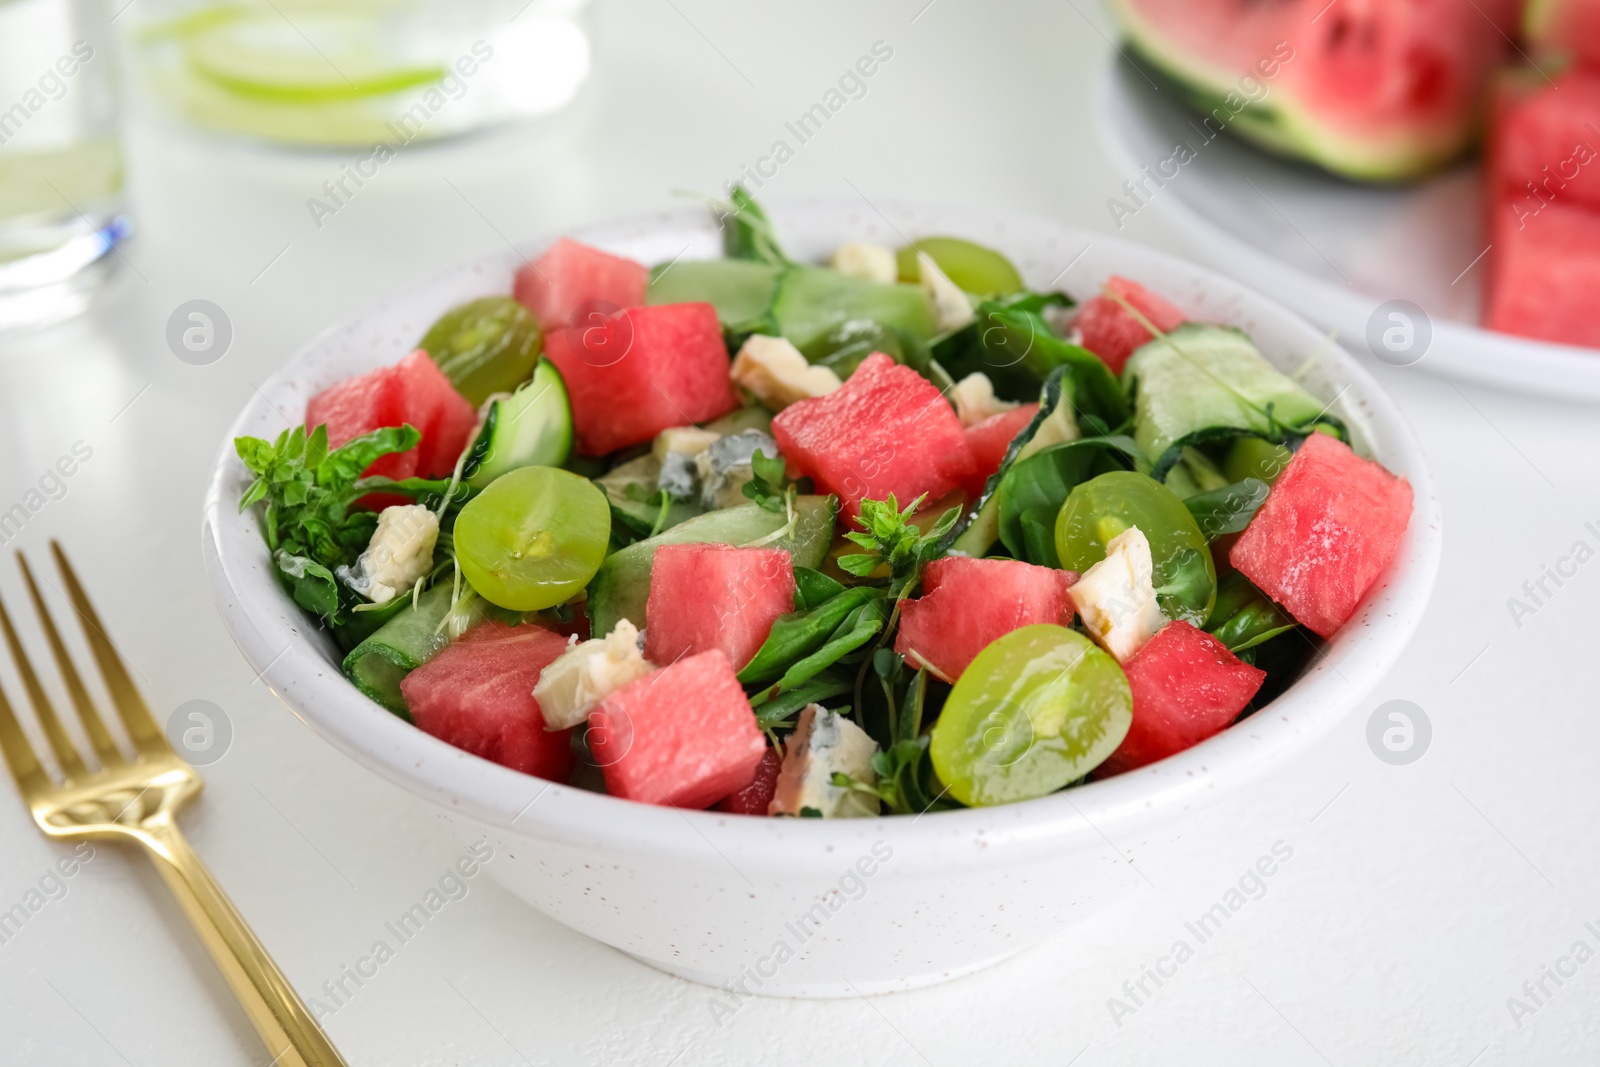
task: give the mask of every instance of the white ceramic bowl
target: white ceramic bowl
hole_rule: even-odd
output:
[[[1126,844],[1283,760],[1337,722],[1396,662],[1422,614],[1440,559],[1440,510],[1420,448],[1391,401],[1353,360],[1300,319],[1250,291],[1189,264],[1108,238],[1029,219],[913,205],[813,202],[774,206],[775,225],[796,258],[820,259],[847,238],[893,244],[932,234],[962,235],[1005,250],[1033,287],[1091,294],[1110,273],[1126,274],[1165,294],[1197,319],[1237,324],[1252,335],[1267,358],[1291,372],[1311,364],[1304,383],[1348,422],[1359,448],[1411,480],[1416,507],[1399,555],[1355,617],[1327,646],[1326,655],[1270,707],[1201,745],[1146,769],[1033,801],[1002,807],[876,820],[763,819],[647,806],[526,777],[436,741],[367,700],[340,675],[338,650],[294,605],[274,580],[256,516],[235,510],[247,474],[230,447],[234,435],[272,436],[318,389],[402,357],[438,314],[469,297],[508,292],[515,259],[498,255],[401,292],[317,338],[259,391],[225,441],[205,507],[204,554],[223,619],[247,658],[291,711],[352,758],[438,807],[465,842],[488,836],[497,852],[487,871],[517,895],[556,920],[670,972],[715,985],[729,979],[763,995],[832,996],[906,989],[970,972],[1034,944],[1130,891],[1139,876],[1106,839]],[[718,233],[704,211],[683,210],[578,232],[578,238],[646,262],[719,255]]]

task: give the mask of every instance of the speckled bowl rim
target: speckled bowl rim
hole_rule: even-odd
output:
[[[1392,401],[1352,357],[1300,318],[1249,289],[1190,263],[1100,234],[996,212],[903,203],[828,200],[769,204],[781,237],[798,258],[821,255],[844,238],[895,244],[936,233],[958,234],[999,247],[1012,256],[1031,285],[1089,292],[1110,272],[1132,275],[1186,307],[1251,330],[1270,361],[1295,372],[1355,429],[1358,446],[1410,480],[1415,496],[1413,517],[1397,557],[1349,624],[1332,639],[1315,665],[1271,705],[1212,739],[1150,767],[1027,802],[999,807],[870,820],[792,820],[752,818],[639,804],[525,776],[439,742],[368,700],[342,677],[331,641],[310,624],[272,577],[256,514],[239,514],[234,502],[248,479],[230,444],[238,434],[274,435],[315,389],[402,356],[438,312],[466,297],[506,291],[520,257],[508,251],[448,271],[391,295],[312,340],[252,397],[223,441],[204,507],[203,552],[222,621],[263,681],[305,724],[360,763],[417,796],[489,826],[538,840],[578,845],[605,856],[698,865],[721,856],[754,873],[801,875],[837,867],[840,854],[881,839],[892,841],[900,872],[932,871],[971,859],[976,844],[988,862],[1007,866],[1165,822],[1282,763],[1339,722],[1396,663],[1422,616],[1440,565],[1441,510],[1420,444]],[[571,231],[573,237],[652,261],[717,256],[717,233],[706,211],[687,208]]]

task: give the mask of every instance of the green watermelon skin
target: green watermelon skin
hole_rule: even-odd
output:
[[[1332,436],[1314,432],[1304,441],[1229,554],[1230,563],[1300,622],[1323,637],[1331,637],[1352,615],[1397,552],[1412,513],[1413,495],[1409,482],[1366,459]]]
[[[1266,672],[1237,659],[1220,640],[1182,621],[1173,621],[1164,626],[1124,667],[1133,699],[1133,722],[1118,749],[1095,771],[1096,779],[1122,773],[1176,754],[1220,732],[1236,719],[1264,683]]]
[[[683,658],[608,695],[590,715],[587,737],[596,763],[602,768],[608,794],[646,803],[685,808],[706,808],[750,784],[768,745],[727,656],[718,649]]]
[[[1112,0],[1111,8],[1135,51],[1167,78],[1201,113],[1206,140],[1227,128],[1269,150],[1357,180],[1386,181],[1411,179],[1433,171],[1461,155],[1475,141],[1486,106],[1491,73],[1508,48],[1505,33],[1515,27],[1519,0],[1479,0],[1471,4],[1442,0],[1390,3],[1314,0]]]

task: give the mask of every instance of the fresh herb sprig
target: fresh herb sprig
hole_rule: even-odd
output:
[[[365,494],[381,491],[416,497],[441,496],[448,491],[449,480],[362,478],[362,472],[383,456],[415,448],[421,435],[413,425],[380,428],[330,450],[326,425],[320,425],[308,433],[302,425],[284,431],[273,441],[252,437],[235,438],[236,453],[255,477],[240,497],[240,512],[264,501],[264,535],[280,573],[301,606],[336,623],[356,601],[333,576],[337,567],[351,564],[370,541],[378,516],[369,510],[350,511],[352,505]],[[457,487],[463,500],[469,491]]]
[[[845,538],[868,550],[864,553],[842,555],[838,559],[839,567],[858,577],[866,577],[885,564],[890,570],[890,596],[898,597],[918,580],[924,566],[940,553],[939,543],[959,518],[962,509],[958,506],[945,511],[926,533],[910,521],[927,498],[924,493],[901,511],[894,494],[890,493],[885,500],[863,499],[856,521],[864,531],[846,533]]]

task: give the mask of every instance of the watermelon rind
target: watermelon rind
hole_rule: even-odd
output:
[[[1338,175],[1361,181],[1384,182],[1404,181],[1426,175],[1460,156],[1475,129],[1464,123],[1438,123],[1430,130],[1419,125],[1366,138],[1352,136],[1328,125],[1297,100],[1287,85],[1276,85],[1267,101],[1245,103],[1241,110],[1224,106],[1228,130],[1275,154],[1309,162]],[[1132,61],[1144,60],[1168,86],[1201,113],[1212,113],[1232,94],[1236,101],[1241,71],[1199,58],[1138,13],[1133,0],[1109,0],[1110,10],[1129,39]]]

